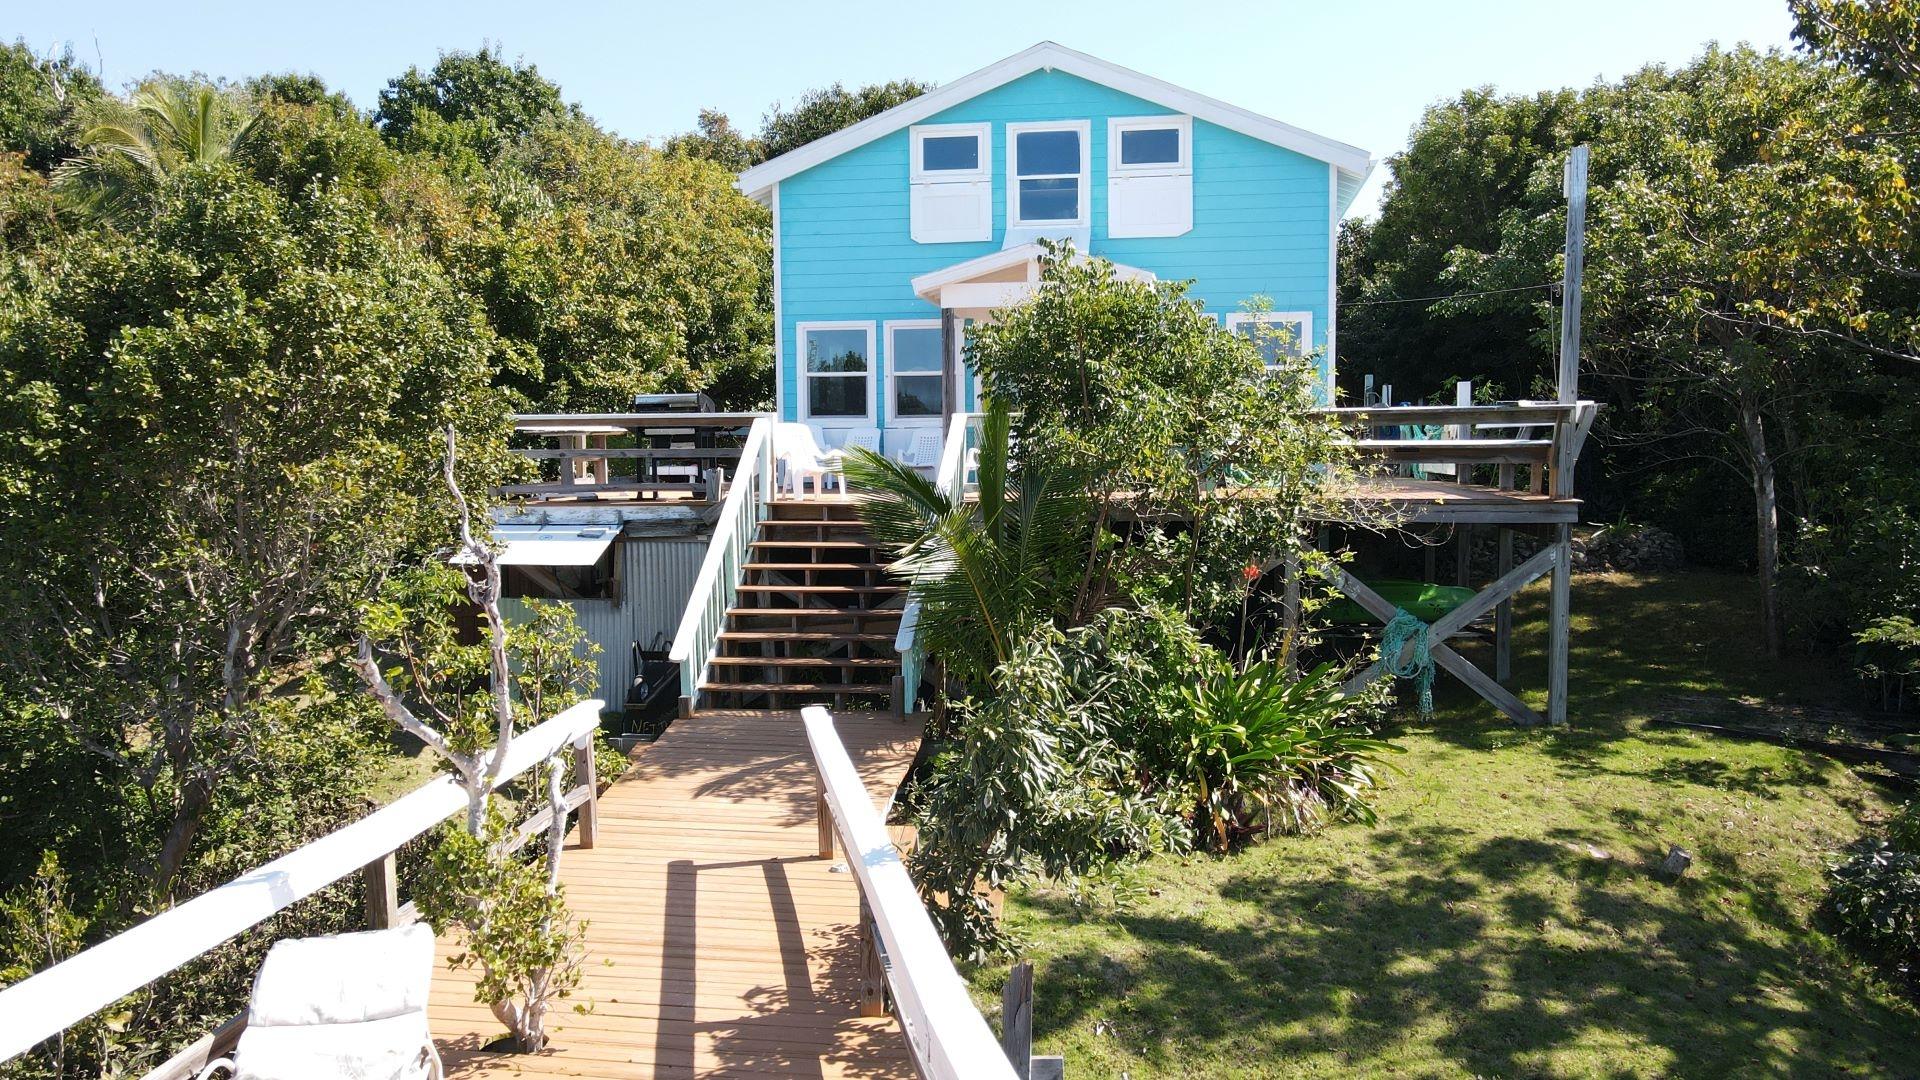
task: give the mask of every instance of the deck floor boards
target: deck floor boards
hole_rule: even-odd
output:
[[[569,847],[561,864],[570,908],[589,924],[582,983],[550,1024],[552,1042],[538,1055],[497,1055],[478,1050],[503,1032],[486,1007],[472,1000],[472,974],[444,967],[456,944],[443,939],[429,1006],[449,1077],[512,1075],[676,1079],[700,1077],[904,1078],[913,1075],[903,1039],[893,1019],[857,1016],[857,889],[851,876],[817,855],[812,763],[798,715],[711,712],[676,721],[659,741],[639,752],[633,769],[601,795],[598,841],[592,850]],[[921,726],[883,714],[848,712],[835,716],[842,739],[877,803],[898,785],[918,748]]]

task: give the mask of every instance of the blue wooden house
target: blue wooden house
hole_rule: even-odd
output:
[[[1286,334],[1257,334],[1267,346],[1317,352],[1330,388],[1335,327],[1335,241],[1338,222],[1374,165],[1367,152],[1051,43],[1042,43],[873,117],[748,170],[738,179],[741,190],[773,211],[778,415],[811,424],[834,446],[855,430],[879,428],[889,454],[910,448],[917,433],[938,435],[943,414],[977,407],[977,385],[963,370],[965,329],[1034,290],[1041,239],[1071,239],[1078,251],[1110,259],[1124,276],[1193,282],[1190,295],[1244,333],[1263,321],[1285,326]]]

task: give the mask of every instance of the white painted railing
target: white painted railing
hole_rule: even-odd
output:
[[[0,1061],[9,1059],[231,939],[296,902],[353,873],[380,865],[402,846],[467,807],[466,793],[450,774],[434,780],[361,819],[160,914],[0,992]],[[496,782],[502,784],[570,747],[586,752],[589,793],[581,804],[583,842],[592,805],[591,746],[604,702],[588,699],[515,737]]]
[[[869,795],[837,734],[830,714],[820,706],[803,709],[803,719],[819,780],[821,809],[830,816],[832,833],[822,827],[823,854],[831,854],[831,840],[836,834],[857,882],[870,925],[885,958],[885,978],[919,1076],[934,1080],[1013,1080],[1016,1074],[1000,1044],[973,1002],[936,931]]]
[[[720,633],[726,625],[726,612],[736,601],[742,566],[748,560],[759,522],[765,518],[773,493],[772,418],[764,416],[754,419],[742,450],[737,472],[726,495],[708,548],[668,656],[679,665],[683,713],[694,705]]]
[[[942,454],[935,478],[936,488],[956,502],[963,497],[968,489],[969,440],[978,429],[982,413],[956,413],[952,418],[943,443]],[[896,635],[895,648],[901,660],[901,676],[903,691],[903,710],[910,713],[916,708],[925,662],[924,651],[916,641],[920,609],[918,600],[909,598]]]

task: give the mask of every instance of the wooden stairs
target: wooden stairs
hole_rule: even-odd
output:
[[[705,678],[698,687],[700,708],[788,710],[820,703],[838,709],[885,709],[893,706],[901,667],[894,645],[905,597],[905,587],[890,580],[852,499],[823,497],[809,500],[774,500],[752,543],[735,606],[729,609]]]

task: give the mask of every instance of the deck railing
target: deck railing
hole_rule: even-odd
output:
[[[0,1061],[10,1059],[224,943],[298,901],[357,871],[367,876],[368,920],[377,928],[412,921],[412,905],[399,905],[393,856],[404,845],[467,807],[467,795],[453,776],[443,775],[363,818],[139,924],[52,967],[0,991]],[[592,762],[592,740],[604,702],[588,699],[515,737],[495,783],[502,785],[538,763],[574,748],[576,786],[564,796],[567,807],[580,809],[580,844],[591,848],[597,823],[596,783]],[[236,1042],[244,1023],[244,1013],[150,1073],[149,1077],[188,1076]]]
[[[970,485],[968,465],[982,414],[974,413],[956,413],[951,419],[942,447],[942,455],[936,472],[935,483],[938,490],[956,501],[964,497]],[[918,600],[909,598],[896,635],[895,647],[901,662],[901,686],[900,703],[902,712],[912,712],[916,707],[924,670],[925,654],[916,637],[920,608]]]
[[[729,609],[736,603],[742,567],[748,560],[758,525],[767,515],[774,489],[771,416],[754,418],[741,453],[738,471],[727,491],[712,536],[669,652],[669,659],[680,666],[682,715],[694,706],[700,685],[706,680],[709,663]]]
[[[738,468],[744,432],[765,413],[644,412],[640,413],[521,414],[514,418],[518,434],[552,440],[554,444],[514,450],[515,455],[541,463],[552,475],[531,483],[504,486],[499,492],[507,498],[587,497],[597,499],[626,496],[643,499],[667,496],[707,501],[717,500],[724,477]],[[612,441],[632,442],[632,446],[609,446]],[[544,465],[548,460],[557,464],[550,471]]]
[[[932,1080],[1013,1080],[1017,1073],[977,1008],[938,935],[868,793],[844,747],[825,708],[814,706],[803,709],[803,720],[815,765],[819,796],[821,857],[832,857],[836,837],[860,891],[864,1014],[879,1016],[882,1004],[876,983],[884,980],[919,1076]]]
[[[1548,402],[1523,401],[1491,405],[1342,407],[1320,410],[1354,432],[1352,441],[1362,457],[1412,469],[1451,468],[1458,483],[1470,483],[1478,465],[1492,466],[1492,486],[1514,489],[1520,467],[1527,467],[1526,490],[1558,499],[1572,498],[1574,466],[1598,410],[1594,401]]]

